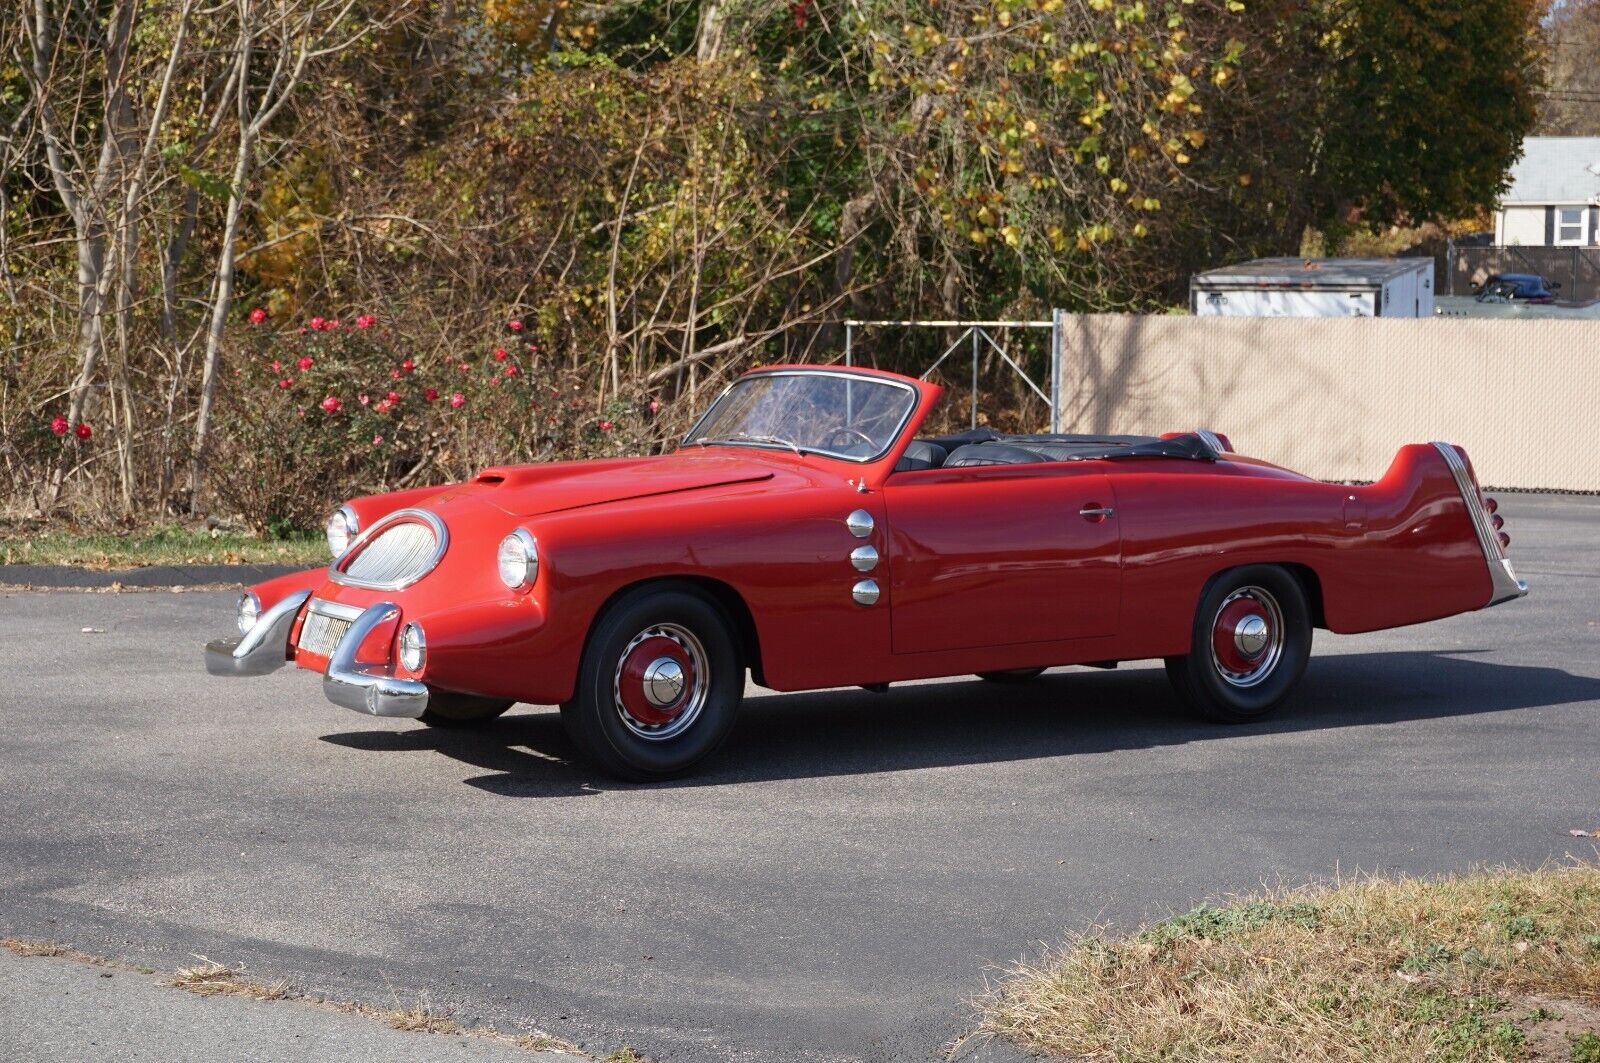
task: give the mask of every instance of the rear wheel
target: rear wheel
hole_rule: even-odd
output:
[[[445,691],[430,691],[427,707],[420,719],[425,724],[432,727],[463,727],[485,722],[500,716],[516,703],[511,700],[490,698]]]
[[[634,782],[666,778],[683,773],[714,751],[730,730],[743,694],[744,674],[734,638],[720,608],[698,595],[682,589],[646,589],[615,602],[597,621],[583,654],[574,698],[560,707],[563,723],[578,749],[608,773]]]
[[[1231,570],[1214,579],[1201,598],[1192,629],[1190,654],[1164,660],[1168,677],[1180,697],[1200,715],[1222,722],[1247,722],[1266,716],[1283,702],[1296,686],[1308,662],[1312,639],[1311,612],[1303,588],[1293,576],[1278,566],[1258,565]]]

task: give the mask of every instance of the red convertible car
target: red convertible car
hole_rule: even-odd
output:
[[[1306,667],[1314,627],[1344,633],[1403,626],[1497,604],[1526,594],[1505,553],[1510,540],[1461,448],[1443,443],[1405,445],[1381,480],[1361,488],[1327,484],[1233,452],[1226,437],[1203,430],[1162,436],[1003,435],[984,429],[931,439],[916,436],[943,390],[926,382],[869,370],[796,366],[759,369],[735,380],[671,455],[489,468],[468,482],[360,498],[340,507],[328,524],[331,565],[259,583],[238,604],[239,635],[205,647],[213,675],[259,675],[289,663],[320,673],[328,698],[355,711],[455,727],[493,718],[517,702],[557,705],[575,745],[605,771],[637,781],[682,773],[708,755],[732,728],[748,673],[765,688],[793,691],[975,673],[991,680],[1024,680],[1051,666],[1161,658],[1180,698],[1219,721],[1254,721],[1286,700]]]

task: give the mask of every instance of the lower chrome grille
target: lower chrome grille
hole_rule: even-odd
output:
[[[349,629],[360,610],[312,598],[307,608],[307,612],[301,628],[297,643],[301,650],[324,657],[331,657],[343,636]]]

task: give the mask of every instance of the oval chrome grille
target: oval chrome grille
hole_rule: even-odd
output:
[[[356,550],[353,557],[336,570],[339,582],[381,589],[395,589],[410,585],[431,571],[442,555],[446,539],[443,527],[432,514],[413,513],[374,528],[376,534]]]

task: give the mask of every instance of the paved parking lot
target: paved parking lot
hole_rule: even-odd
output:
[[[615,785],[574,762],[553,709],[523,708],[478,734],[432,732],[413,723],[376,721],[330,706],[306,672],[230,681],[204,674],[199,646],[230,626],[233,594],[0,594],[0,935],[50,939],[167,970],[200,954],[342,999],[452,1006],[466,1023],[535,1024],[604,1055],[625,1043],[669,1061],[925,1060],[973,1023],[972,999],[1001,966],[1098,921],[1118,928],[1236,890],[1362,870],[1442,871],[1498,862],[1538,863],[1594,849],[1566,831],[1600,824],[1600,498],[1501,495],[1516,558],[1534,594],[1504,607],[1402,631],[1343,638],[1321,634],[1299,698],[1280,719],[1235,730],[1194,723],[1175,713],[1159,666],[1063,670],[1017,688],[954,679],[865,692],[753,696],[729,744],[697,778],[652,788]]]

